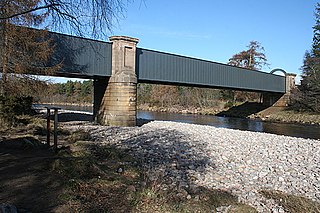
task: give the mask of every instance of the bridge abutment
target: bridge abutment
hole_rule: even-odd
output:
[[[94,83],[95,90],[94,113],[96,122],[103,125],[118,126],[135,126],[136,124],[137,78],[135,69],[136,53],[136,44],[138,43],[138,39],[124,36],[113,36],[109,38],[112,43],[112,76],[108,79],[95,79],[95,85]]]
[[[290,103],[290,97],[292,89],[295,88],[295,80],[296,74],[290,73],[286,73],[285,76],[285,83],[286,87],[285,89],[286,93],[285,94],[273,93],[264,93],[263,96],[263,105],[267,106],[282,107],[287,107]]]

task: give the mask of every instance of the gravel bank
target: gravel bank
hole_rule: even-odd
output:
[[[271,134],[218,128],[207,126],[170,122],[157,121],[146,124],[141,127],[106,127],[90,125],[84,125],[80,127],[70,126],[70,128],[80,128],[89,130],[96,142],[103,144],[112,144],[129,150],[149,172],[150,179],[163,179],[166,187],[176,186],[184,189],[191,194],[195,186],[203,186],[211,188],[225,190],[237,196],[239,200],[254,207],[260,212],[283,212],[282,208],[274,204],[272,200],[265,199],[258,191],[262,189],[279,190],[286,193],[307,197],[319,202],[320,198],[320,140],[314,140],[275,135]]]

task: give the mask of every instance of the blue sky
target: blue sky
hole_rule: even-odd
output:
[[[264,48],[270,66],[262,69],[267,72],[275,68],[281,68],[291,73],[301,74],[300,68],[302,64],[305,51],[310,49],[313,35],[312,27],[315,23],[313,14],[317,0],[201,0],[197,1],[185,0],[136,0],[127,5],[127,11],[114,27],[111,35],[125,35],[141,39],[138,46],[145,48],[184,55],[223,63],[227,63],[229,58],[240,51],[245,50],[250,41],[255,40],[261,43]]]

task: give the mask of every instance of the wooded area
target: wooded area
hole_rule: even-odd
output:
[[[91,105],[93,102],[93,81],[91,80],[86,80],[82,82],[78,81],[72,81],[70,80],[65,83],[57,83],[48,85],[49,89],[48,90],[48,94],[40,96],[38,100],[39,101],[43,103],[53,103],[68,104]]]
[[[27,100],[31,99],[27,96],[32,96],[35,102],[51,94],[48,90],[52,89],[52,86],[35,75],[29,75],[35,73],[42,75],[53,75],[56,71],[60,69],[66,60],[64,57],[55,58],[54,54],[56,45],[53,39],[48,36],[48,30],[52,30],[56,32],[67,33],[85,37],[107,39],[107,35],[118,18],[123,14],[127,0],[83,0],[0,0],[0,101],[0,125],[5,121],[14,120],[14,118],[7,120],[9,114],[16,111],[14,105],[6,105],[13,100],[19,100],[25,96]],[[74,91],[65,91],[69,99],[75,94],[85,102],[89,101],[84,96],[75,83]],[[8,122],[9,127],[13,122]],[[64,90],[60,88],[60,94]],[[27,107],[31,109],[31,103]],[[17,108],[25,108],[26,105]],[[53,58],[57,60],[48,60]],[[64,102],[68,100],[60,100]],[[30,110],[26,109],[26,113]]]
[[[212,108],[212,110],[217,109],[222,109],[226,107],[230,107],[238,103],[241,103],[247,101],[259,101],[259,94],[252,92],[236,92],[232,90],[224,90],[204,88],[200,88],[181,86],[150,84],[138,84],[138,107],[145,109],[149,107],[155,107],[159,109],[177,108],[182,109],[203,109]],[[38,96],[37,100],[44,103],[76,104],[83,105],[91,105],[93,102],[93,84],[92,80],[87,80],[82,82],[78,81],[68,81],[65,83],[57,83],[49,85],[49,94]]]

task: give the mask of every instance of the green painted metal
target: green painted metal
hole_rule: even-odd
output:
[[[55,64],[63,62],[63,66],[61,70],[58,71],[57,75],[61,76],[72,77],[79,77],[92,78],[95,76],[111,76],[112,70],[112,43],[99,41],[72,36],[54,33],[51,33],[51,38],[55,41],[56,47],[57,47],[53,56],[50,63]]]
[[[139,82],[187,85],[194,86],[204,87],[225,88],[241,90],[268,92],[285,93],[285,77],[266,72],[256,71],[235,67],[224,64],[177,55],[140,48],[137,48],[136,63],[136,70]],[[55,33],[49,33],[56,43],[56,50],[48,65],[51,65],[63,62],[63,68],[57,72],[57,76],[88,78],[106,77],[110,77],[112,73],[112,43],[99,41]]]
[[[137,68],[139,82],[154,82],[186,85],[206,87],[225,88],[242,90],[257,91],[270,92],[285,93],[285,77],[264,72],[240,68],[210,61],[209,61],[161,52],[138,48],[137,51]]]

